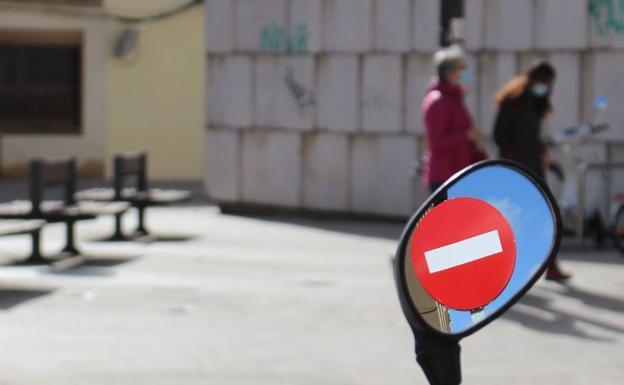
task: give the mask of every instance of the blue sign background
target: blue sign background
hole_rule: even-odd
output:
[[[501,294],[483,309],[486,318],[506,304],[516,294],[522,289],[549,255],[555,239],[555,220],[548,202],[538,188],[523,174],[501,166],[494,166],[480,169],[470,174],[457,183],[448,190],[448,199],[463,197],[469,197],[483,200],[491,204],[501,211],[512,227],[515,236],[517,252],[516,263],[510,282]],[[464,311],[457,311],[449,309],[452,333],[458,333],[474,325],[470,312]]]

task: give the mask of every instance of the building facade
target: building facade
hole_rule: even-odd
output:
[[[22,175],[26,172],[30,159],[34,156],[55,156],[72,154],[80,158],[81,173],[97,174],[102,172],[102,161],[105,156],[104,144],[106,136],[106,69],[108,57],[107,26],[104,21],[93,18],[72,17],[53,14],[30,0],[26,6],[15,7],[9,3],[0,2],[0,54],[3,78],[0,90],[0,102],[1,162],[3,176]],[[96,1],[75,1],[73,7],[85,11],[96,11],[101,5]]]
[[[200,181],[203,174],[203,133],[205,106],[205,61],[202,54],[204,45],[204,11],[202,6],[196,6],[184,12],[157,22],[140,24],[134,28],[138,40],[131,50],[120,57],[110,55],[107,65],[107,109],[108,125],[106,145],[106,158],[110,160],[116,152],[131,150],[144,150],[148,152],[150,177],[158,179]],[[116,13],[126,15],[149,15],[187,2],[178,0],[106,0],[107,9]],[[123,23],[110,22],[108,39],[114,47],[128,26]]]
[[[199,6],[157,22],[133,24],[120,21],[114,15],[141,17],[177,7],[186,1],[172,0],[145,1],[135,0],[56,0],[40,1],[31,0],[18,2],[0,1],[0,166],[4,177],[25,175],[31,157],[70,156],[78,157],[80,175],[99,177],[110,173],[112,157],[117,152],[132,150],[148,151],[150,177],[158,179],[200,180],[202,175],[202,128],[204,120],[204,61],[201,53],[203,45],[203,8]]]

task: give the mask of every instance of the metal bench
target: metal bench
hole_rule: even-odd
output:
[[[74,197],[76,188],[76,163],[74,158],[44,159],[36,159],[31,162],[30,171],[30,201],[18,200],[0,204],[0,219],[38,219],[50,223],[66,223],[66,243],[62,252],[72,255],[78,255],[79,251],[75,243],[75,224],[80,221],[94,219],[101,215],[120,215],[129,209],[128,203],[120,202],[107,203],[97,202],[76,202]],[[44,200],[44,192],[51,187],[60,187],[63,192],[63,200]]]
[[[148,236],[149,232],[145,223],[145,213],[147,208],[172,204],[189,200],[192,194],[188,191],[180,190],[149,189],[147,178],[147,155],[143,152],[117,154],[114,158],[114,167],[112,188],[95,188],[81,191],[76,194],[76,198],[80,201],[114,202],[118,201],[127,202],[137,209],[138,215],[138,225],[130,238],[126,236],[122,228],[122,214],[115,215],[115,232],[111,240],[125,240]],[[129,179],[134,179],[135,187],[125,187]]]
[[[41,231],[45,223],[44,221],[40,220],[0,220],[0,236],[30,235],[32,239],[32,247],[30,256],[26,260],[20,263],[27,264],[41,264],[44,260],[41,253],[40,244],[40,239]]]

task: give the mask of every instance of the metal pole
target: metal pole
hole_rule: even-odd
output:
[[[604,210],[605,218],[608,218],[610,209],[610,205],[612,197],[612,171],[611,167],[605,168],[606,176],[606,198],[604,204]],[[607,141],[606,146],[606,161],[607,165],[612,165],[611,161],[612,157],[610,144]]]
[[[587,165],[583,163],[579,165],[578,186],[578,203],[577,224],[576,228],[577,238],[581,246],[584,246],[584,231],[585,209],[585,197],[586,177]]]

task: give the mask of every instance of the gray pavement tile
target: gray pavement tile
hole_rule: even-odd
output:
[[[0,361],[0,384],[148,384],[152,385],[181,384],[425,384],[424,378],[414,360],[413,342],[396,298],[390,263],[402,224],[294,219],[281,220],[223,215],[209,206],[152,209],[147,221],[155,233],[174,235],[193,234],[193,238],[184,242],[118,243],[90,242],[110,232],[113,219],[105,218],[79,225],[80,244],[90,257],[61,271],[43,267],[0,267],[0,345],[5,353]],[[621,384],[624,377],[624,259],[614,251],[570,250],[561,253],[562,265],[575,275],[568,286],[541,281],[500,320],[462,342],[464,384]],[[28,253],[28,238],[0,238],[0,258],[9,259]],[[53,251],[62,245],[63,226],[54,225],[45,230],[46,250]],[[128,216],[126,225],[132,226],[133,216]]]

